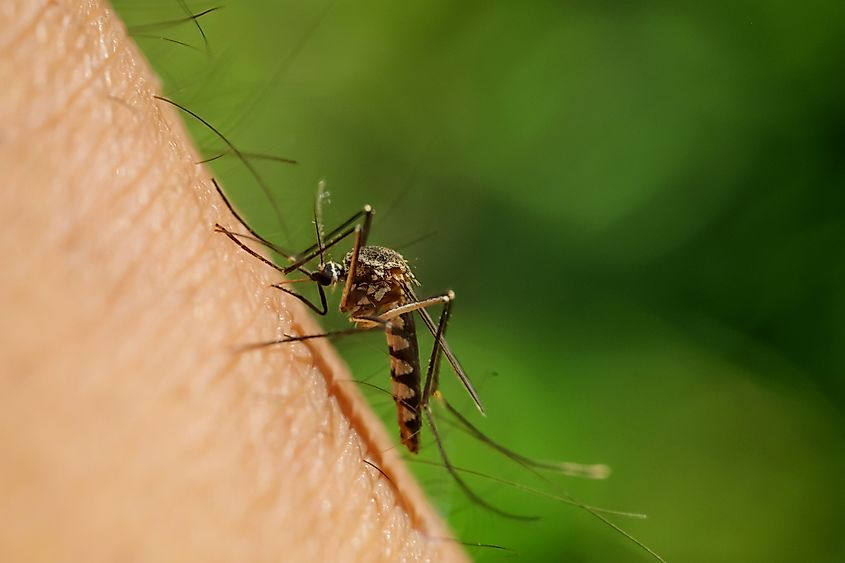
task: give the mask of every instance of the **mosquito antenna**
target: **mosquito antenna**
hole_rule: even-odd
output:
[[[203,124],[223,141],[229,148],[244,164],[259,185],[274,211],[284,234],[290,240],[290,235],[280,210],[269,188],[253,165],[233,143],[215,127],[205,119],[184,106],[172,100],[154,94],[154,98],[167,103],[181,110],[194,118]]]

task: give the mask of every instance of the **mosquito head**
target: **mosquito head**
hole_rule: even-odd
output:
[[[345,268],[340,264],[333,261],[328,261],[318,269],[310,274],[310,278],[322,286],[330,286],[338,282],[345,274]]]

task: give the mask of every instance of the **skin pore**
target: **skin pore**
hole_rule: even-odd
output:
[[[109,6],[101,0],[3,0],[0,6],[0,166],[5,176],[0,188],[0,312],[0,561],[220,561],[465,560],[464,554],[408,474],[390,437],[365,403],[329,345],[321,340],[242,353],[237,346],[288,335],[320,332],[303,305],[268,286],[279,278],[212,229],[215,222],[240,230],[218,197],[173,108],[153,99],[161,87]]]

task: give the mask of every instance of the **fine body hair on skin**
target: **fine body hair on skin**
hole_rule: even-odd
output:
[[[466,560],[465,556],[406,470],[388,435],[354,386],[340,383],[351,378],[327,343],[319,340],[238,355],[237,346],[290,333],[312,333],[318,330],[301,304],[268,287],[278,279],[212,229],[214,224],[233,225],[173,108],[154,101],[160,86],[110,7],[102,0],[7,0],[0,13],[0,168],[4,173],[0,211],[0,385],[0,559],[7,561],[66,561],[165,560],[216,561]]]

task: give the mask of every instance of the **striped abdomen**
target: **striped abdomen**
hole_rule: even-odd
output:
[[[401,441],[413,454],[419,451],[419,434],[421,426],[420,408],[420,367],[418,345],[413,316],[410,312],[391,320],[386,332],[391,362],[392,391],[397,410]]]

